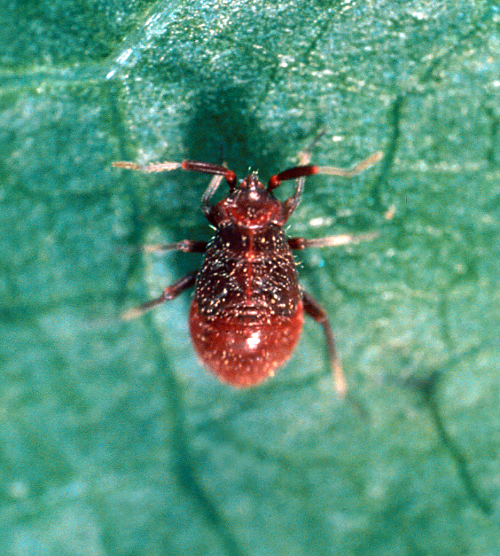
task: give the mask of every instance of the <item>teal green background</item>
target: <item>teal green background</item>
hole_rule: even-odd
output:
[[[312,555],[499,555],[500,426],[499,393],[500,11],[497,2],[411,1],[146,1],[62,0],[19,2],[6,0],[0,8],[0,254],[0,552],[1,556]],[[207,177],[179,172],[149,176],[111,168],[112,160],[133,160],[141,163],[188,158],[226,163],[242,177],[256,169],[263,179],[291,165],[322,128],[327,131],[313,151],[313,162],[349,166],[380,149],[386,154],[382,163],[351,180],[320,176],[308,179],[302,203],[290,221],[289,234],[316,237],[337,233],[379,231],[378,239],[345,248],[314,249],[299,255],[301,284],[321,302],[330,316],[355,403],[337,400],[329,374],[321,328],[309,321],[293,360],[272,379],[256,388],[239,391],[219,383],[196,361],[187,332],[189,293],[135,321],[120,324],[115,318],[198,266],[198,254],[143,255],[132,246],[185,239],[209,239],[211,232],[198,207]],[[289,183],[280,194],[283,199],[294,187]]]

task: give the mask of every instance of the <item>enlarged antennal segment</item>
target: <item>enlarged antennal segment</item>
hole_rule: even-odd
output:
[[[351,177],[356,175],[369,168],[383,158],[383,153],[379,151],[357,164],[356,166],[350,169],[346,169],[337,167],[326,167],[314,165],[297,166],[288,169],[271,177],[269,181],[268,189],[271,191],[278,187],[282,181],[290,180],[318,174],[323,175],[331,175],[345,177]]]

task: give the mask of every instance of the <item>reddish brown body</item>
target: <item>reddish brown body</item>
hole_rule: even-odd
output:
[[[331,236],[317,239],[287,238],[282,228],[300,201],[305,177],[318,173],[349,177],[372,165],[382,157],[381,153],[377,153],[351,170],[311,165],[296,166],[271,177],[266,188],[253,173],[237,185],[235,173],[222,166],[190,161],[179,163],[165,162],[144,167],[128,162],[113,163],[118,167],[153,172],[181,169],[207,173],[214,175],[202,199],[202,211],[216,230],[216,235],[210,243],[186,240],[172,244],[152,247],[148,251],[177,250],[205,253],[204,259],[200,270],[185,277],[165,289],[161,296],[125,313],[123,319],[134,318],[166,301],[174,298],[195,284],[195,293],[190,307],[189,322],[191,337],[198,355],[205,365],[223,381],[237,387],[245,387],[257,384],[270,376],[289,359],[300,337],[305,313],[321,325],[325,334],[327,349],[338,392],[344,394],[347,389],[342,369],[336,354],[334,339],[326,313],[316,301],[299,286],[292,249],[340,245],[362,239],[371,239],[375,234],[360,236]],[[294,194],[282,203],[271,193],[283,180],[298,179]],[[214,205],[208,203],[224,178],[230,187],[229,195]]]
[[[224,381],[237,386],[247,386],[259,383],[269,376],[289,358],[299,339],[303,322],[302,295],[292,254],[282,227],[286,221],[287,216],[282,204],[252,175],[245,179],[233,193],[213,207],[210,220],[217,228],[217,234],[209,245],[196,281],[196,289],[189,315],[191,337],[197,352],[203,363]]]

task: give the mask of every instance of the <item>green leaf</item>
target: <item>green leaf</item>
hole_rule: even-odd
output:
[[[330,555],[497,554],[498,544],[499,307],[500,13],[495,2],[378,2],[334,1],[131,2],[55,0],[48,2],[5,2],[0,11],[1,260],[0,489],[0,553],[7,556],[72,555]],[[324,176],[308,178],[302,203],[290,220],[289,235],[310,237],[378,231],[377,239],[343,248],[313,249],[300,255],[301,284],[328,310],[352,394],[348,400],[337,399],[329,373],[322,330],[309,321],[292,361],[262,386],[238,391],[222,384],[199,364],[190,345],[187,320],[189,293],[136,320],[122,324],[116,318],[199,266],[199,256],[173,252],[161,257],[140,252],[134,246],[185,239],[207,240],[212,233],[199,208],[207,177],[180,172],[146,175],[111,168],[114,160],[152,161],[192,159],[226,164],[242,177],[257,169],[262,179],[295,164],[299,151],[311,145],[322,129],[325,133],[312,147],[313,162],[347,167],[382,149],[384,161],[351,180]],[[277,191],[283,199],[294,189],[290,183]]]

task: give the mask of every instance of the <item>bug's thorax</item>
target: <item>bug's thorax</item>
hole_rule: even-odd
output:
[[[290,319],[297,311],[301,296],[294,260],[283,227],[286,220],[286,214],[282,203],[273,196],[255,175],[250,175],[224,199],[213,205],[210,214],[211,221],[216,225],[217,230],[205,253],[205,257],[197,277],[196,292],[193,301],[197,308],[193,314],[212,323],[217,322],[217,326],[243,327],[268,326],[273,319]]]
[[[253,229],[265,227],[273,224],[281,227],[285,224],[286,218],[282,203],[272,195],[258,179],[256,174],[250,174],[228,196],[212,207],[212,216],[216,226],[232,223],[242,228]]]

